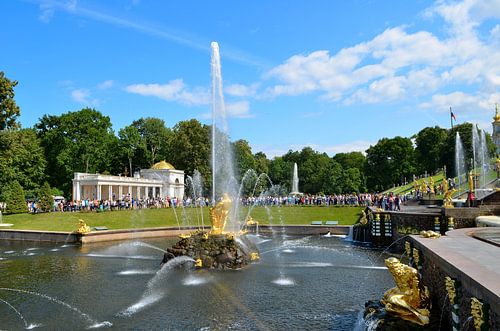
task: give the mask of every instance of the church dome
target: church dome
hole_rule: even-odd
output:
[[[174,166],[164,160],[154,164],[151,168],[151,169],[160,170],[175,170]]]

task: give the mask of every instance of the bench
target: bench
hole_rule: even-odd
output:
[[[326,221],[325,225],[338,225],[339,221]]]
[[[322,221],[313,221],[312,220],[311,225],[322,225]]]
[[[108,228],[104,226],[98,226],[94,227],[95,232],[96,231],[99,231],[108,230]]]

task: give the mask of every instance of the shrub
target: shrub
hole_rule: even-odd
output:
[[[3,199],[6,203],[6,213],[10,214],[27,213],[27,207],[25,199],[25,195],[24,191],[22,187],[18,181],[14,181],[4,189],[3,195]]]

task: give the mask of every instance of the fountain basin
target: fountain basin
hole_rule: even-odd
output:
[[[109,321],[114,329],[131,329],[218,330],[227,329],[250,330],[351,330],[363,323],[360,315],[367,300],[380,297],[386,289],[394,286],[391,276],[379,258],[380,252],[368,250],[364,247],[358,247],[338,238],[324,238],[320,236],[290,237],[284,241],[266,236],[257,237],[250,235],[246,238],[256,243],[262,259],[245,267],[244,271],[205,269],[182,268],[159,272],[158,265],[163,253],[131,241],[99,243],[79,246],[0,241],[0,288],[28,289],[64,301],[99,322]],[[21,311],[28,324],[41,324],[44,329],[84,329],[91,326],[79,313],[41,297],[20,293],[0,290],[0,297]],[[15,330],[23,328],[23,322],[7,306],[0,303],[0,313],[3,329]],[[171,246],[178,242],[177,238],[140,240],[159,247]],[[147,294],[149,283],[153,283],[151,294]],[[281,279],[291,280],[286,283],[276,281]]]

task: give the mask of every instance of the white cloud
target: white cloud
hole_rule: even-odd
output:
[[[87,103],[87,99],[90,95],[90,91],[86,89],[76,89],[71,92],[71,96],[75,102],[76,101],[82,103]]]
[[[228,117],[237,118],[249,118],[254,117],[250,112],[250,106],[248,101],[240,101],[238,102],[226,103],[226,113]]]
[[[255,116],[250,113],[250,105],[248,101],[240,101],[238,102],[226,102],[225,104],[226,118],[237,118],[241,119],[252,118]],[[200,118],[205,120],[213,118],[211,112],[207,112],[199,115]]]
[[[87,89],[82,88],[80,89],[75,89],[71,91],[71,98],[76,102],[84,104],[88,106],[96,106],[100,104],[100,100],[96,98],[92,98],[91,91]]]
[[[53,8],[52,7],[45,4],[40,4],[40,9],[39,20],[44,23],[49,23],[52,19],[54,15],[55,12]]]
[[[130,85],[125,88],[126,92],[147,96],[154,96],[167,101],[175,101],[187,105],[206,105],[210,103],[210,95],[207,89],[199,87],[191,90],[187,88],[182,79],[175,79],[166,84],[136,84]]]
[[[423,98],[444,94],[440,89],[447,88],[466,89],[472,94],[489,100],[500,86],[500,24],[491,28],[488,36],[480,35],[478,28],[483,20],[500,17],[500,0],[466,0],[462,2],[439,1],[424,13],[429,17],[437,16],[443,19],[447,25],[449,34],[442,39],[428,31],[408,32],[409,28],[404,26],[389,28],[371,39],[353,46],[344,48],[332,55],[328,50],[320,50],[305,54],[294,55],[265,74],[263,78],[272,83],[265,90],[265,96],[296,95],[316,93],[323,99],[333,102],[356,103],[382,103],[404,100],[416,96]]]
[[[254,96],[256,93],[259,86],[258,82],[250,85],[236,84],[229,85],[224,88],[224,92],[228,95],[238,97],[245,97]]]
[[[110,88],[114,86],[114,81],[112,80],[107,80],[102,82],[97,85],[97,88],[101,90],[105,90]]]

